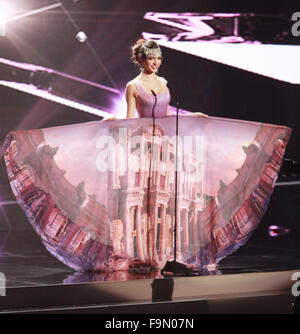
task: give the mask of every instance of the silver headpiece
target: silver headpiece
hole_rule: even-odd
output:
[[[141,48],[140,54],[146,56],[146,58],[155,57],[162,57],[162,53],[160,48],[159,46],[156,48],[149,48],[143,44]]]

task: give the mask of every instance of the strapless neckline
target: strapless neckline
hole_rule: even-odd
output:
[[[136,84],[144,91],[142,92],[144,92],[150,95],[154,95],[150,92],[147,92],[142,86],[142,85],[136,82],[133,83]],[[168,88],[166,88],[165,92],[157,93],[155,94],[158,95],[162,95],[168,93]]]

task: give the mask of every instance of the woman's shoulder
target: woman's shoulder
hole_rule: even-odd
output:
[[[168,82],[164,77],[159,77],[158,75],[158,79],[164,83],[166,86]]]
[[[131,93],[135,95],[137,94],[136,79],[134,79],[132,80],[128,82],[127,81],[126,87],[126,91],[129,93]]]
[[[126,87],[126,88],[131,89],[136,89],[136,85],[137,81],[136,79],[132,79],[131,81],[127,82]]]

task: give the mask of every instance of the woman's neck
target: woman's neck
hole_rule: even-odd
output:
[[[155,72],[149,73],[144,72],[144,70],[142,70],[139,76],[142,79],[148,81],[155,81],[157,80],[157,76]]]

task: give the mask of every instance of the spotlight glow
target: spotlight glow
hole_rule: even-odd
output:
[[[79,110],[90,113],[97,116],[106,117],[111,116],[111,114],[107,112],[88,105],[83,104],[79,102],[58,96],[47,91],[43,90],[37,88],[32,85],[12,82],[4,81],[0,81],[0,85],[15,89],[35,96],[43,98],[47,100]]]
[[[11,15],[12,9],[12,7],[8,5],[8,2],[1,2],[0,5],[0,36],[6,36],[6,22]]]
[[[1,2],[0,5],[0,24],[5,24],[5,23],[11,14],[12,12],[12,7],[7,3],[9,2]]]
[[[277,237],[285,235],[289,233],[290,233],[290,229],[285,227],[275,225],[271,225],[270,227],[269,225],[268,232],[270,237]]]
[[[86,32],[80,31],[79,31],[76,36],[76,38],[79,42],[84,43],[87,39],[88,38],[86,34],[84,33]]]

